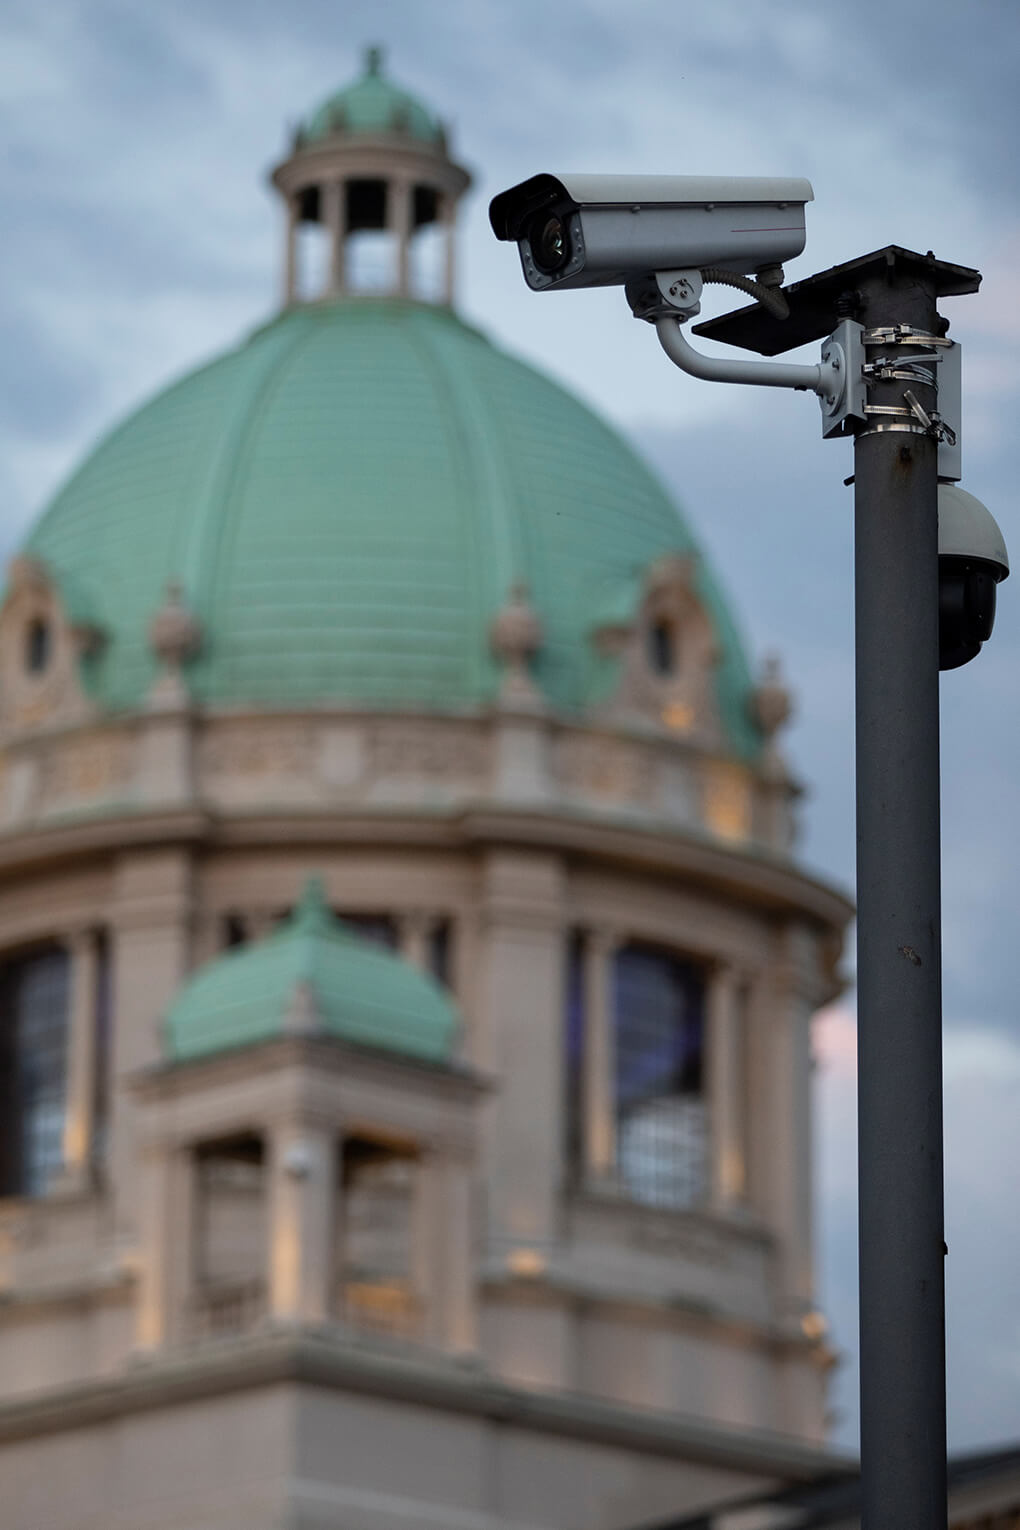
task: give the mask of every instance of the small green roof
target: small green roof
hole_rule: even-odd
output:
[[[268,939],[224,954],[199,971],[181,990],[166,1017],[166,1046],[171,1061],[185,1061],[287,1035],[323,1035],[432,1062],[448,1062],[459,1020],[450,999],[432,979],[390,952],[373,945],[345,926],[327,907],[321,882],[310,878],[290,919]]]
[[[415,98],[392,83],[383,73],[381,47],[372,47],[366,50],[364,72],[353,84],[333,94],[314,111],[298,130],[296,146],[301,147],[338,135],[355,134],[394,134],[442,146],[445,135],[440,121]]]

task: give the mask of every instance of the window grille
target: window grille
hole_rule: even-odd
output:
[[[66,1059],[69,1001],[69,960],[65,951],[52,948],[9,963],[0,968],[0,1194],[34,1196],[42,1194],[63,1163],[63,1137],[66,1103]]]
[[[614,1088],[618,1177],[634,1199],[656,1206],[683,1208],[700,1203],[707,1189],[708,1148],[706,1107],[703,1095],[704,981],[697,967],[668,953],[632,944],[618,951],[614,965]]]

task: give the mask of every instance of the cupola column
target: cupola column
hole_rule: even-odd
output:
[[[323,185],[320,192],[323,205],[323,222],[329,235],[329,269],[327,277],[327,289],[330,294],[339,295],[345,291],[346,283],[346,185],[341,179],[331,179]]]
[[[746,1187],[746,1162],[744,1108],[744,1039],[742,1033],[742,1009],[743,991],[740,974],[731,966],[720,966],[711,974],[707,998],[707,1042],[709,1121],[711,1149],[711,1202],[714,1210],[729,1211],[744,1198]]]
[[[409,297],[411,286],[410,249],[413,227],[413,202],[414,190],[412,182],[407,177],[399,176],[391,180],[388,187],[388,199],[391,209],[391,225],[397,241],[397,296]]]
[[[296,198],[291,196],[286,198],[285,206],[286,214],[284,279],[283,301],[285,307],[294,303],[297,296],[297,244],[298,210]]]
[[[442,300],[447,306],[453,306],[456,284],[456,201],[451,195],[444,195],[441,202],[441,218],[444,231],[444,270]]]

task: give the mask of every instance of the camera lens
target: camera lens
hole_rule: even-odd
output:
[[[542,212],[534,219],[529,236],[532,255],[537,266],[545,272],[552,273],[561,269],[568,263],[571,255],[571,248],[567,225],[560,215]]]

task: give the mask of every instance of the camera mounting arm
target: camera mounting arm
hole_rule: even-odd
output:
[[[823,412],[823,433],[830,433],[826,427],[846,417],[854,402],[863,404],[863,392],[860,400],[851,400],[861,357],[858,334],[842,333],[843,326],[824,343],[820,362],[813,365],[709,357],[692,348],[680,327],[699,312],[703,279],[700,270],[657,272],[655,278],[628,284],[627,295],[635,316],[653,323],[664,352],[683,371],[702,380],[786,388],[817,393]],[[858,358],[858,366],[852,366],[854,353]]]
[[[844,386],[844,360],[838,347],[831,348],[820,362],[815,365],[771,362],[754,362],[736,359],[708,357],[695,350],[686,339],[681,328],[684,315],[660,316],[655,321],[655,328],[664,351],[679,369],[703,380],[788,388],[816,392],[821,398],[831,398],[834,404],[842,394]]]

